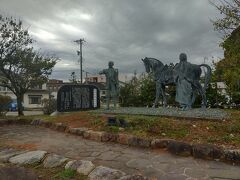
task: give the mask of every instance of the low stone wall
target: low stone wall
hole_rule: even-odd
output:
[[[96,141],[107,142],[113,142],[131,146],[143,148],[161,149],[165,149],[171,153],[176,155],[185,156],[192,156],[197,158],[227,162],[235,164],[240,165],[240,149],[234,150],[224,149],[214,145],[208,144],[191,144],[171,139],[148,139],[125,134],[121,133],[116,134],[107,132],[99,131],[94,131],[84,127],[75,128],[71,128],[64,124],[60,123],[54,123],[46,121],[39,119],[36,120],[0,120],[0,125],[19,124],[30,124],[34,126],[40,126],[52,129],[57,131],[62,132],[68,133],[83,137],[83,138]]]

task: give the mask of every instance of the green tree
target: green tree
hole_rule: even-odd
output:
[[[76,76],[75,72],[71,72],[70,79],[68,80],[72,83],[76,84],[77,83]]]
[[[140,101],[142,106],[150,106],[150,107],[152,106],[155,99],[156,90],[156,86],[154,81],[152,77],[149,75],[145,76],[142,76],[139,81],[140,90],[140,94],[139,95]]]
[[[125,107],[130,106],[140,107],[143,106],[152,106],[153,103],[155,98],[155,83],[150,75],[141,75],[138,79],[135,75],[133,78],[130,82],[123,87],[120,88],[120,96],[121,102],[120,100],[120,105]]]
[[[240,0],[210,0],[210,3],[220,11],[221,16],[222,17],[212,21],[215,29],[216,30],[222,33],[224,33],[223,34],[225,38],[229,36],[233,30],[235,30],[240,24]]]
[[[230,97],[231,97],[231,101],[237,103],[236,100],[239,99],[240,95],[240,27],[237,28],[237,29],[233,31],[229,37],[221,44],[224,50],[224,58],[214,64],[215,66],[215,70],[214,75],[218,82],[219,81],[223,81],[226,83],[227,87],[227,91]]]
[[[223,16],[215,21],[213,21],[214,28],[224,34],[223,41],[220,45],[224,51],[224,58],[215,64],[215,69],[216,69],[214,73],[216,80],[225,82],[227,86],[227,91],[231,98],[231,101],[236,103],[240,97],[240,0],[231,0],[227,1],[225,0],[221,0],[217,2],[215,1],[211,1],[212,3],[219,11]]]
[[[120,105],[124,107],[134,106],[138,106],[140,105],[140,101],[139,94],[140,93],[138,87],[138,79],[135,77],[128,83],[124,85],[126,86],[120,87],[120,93],[119,91],[120,97]]]
[[[55,64],[56,64],[57,58],[48,56],[45,56],[40,53],[33,50],[32,45],[34,41],[30,36],[28,30],[23,27],[21,20],[18,20],[11,17],[4,17],[0,15],[0,73],[2,77],[0,80],[0,85],[8,88],[15,94],[17,98],[18,110],[18,114],[23,116],[23,110],[22,106],[23,96],[30,88],[43,83],[47,81],[48,76],[50,75]]]

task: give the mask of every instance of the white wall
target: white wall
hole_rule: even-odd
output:
[[[39,104],[30,104],[29,95],[32,96],[39,96],[40,94],[41,98],[41,101],[44,99],[49,99],[49,94],[47,93],[39,93],[35,92],[37,93],[33,92],[29,93],[28,92],[24,94],[23,106],[26,108],[41,108],[43,107],[42,104],[43,103]]]

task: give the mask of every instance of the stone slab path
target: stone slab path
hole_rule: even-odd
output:
[[[228,179],[235,180],[240,179],[240,167],[230,165],[220,162],[210,161],[206,161],[189,157],[178,157],[165,152],[159,152],[148,149],[140,149],[118,144],[98,142],[87,140],[80,137],[55,131],[41,127],[35,127],[26,125],[24,126],[10,125],[12,126],[6,126],[0,127],[0,146],[7,146],[27,148],[33,150],[42,150],[62,155],[66,157],[74,159],[89,160],[97,165],[101,165],[121,170],[129,174],[140,173],[148,177],[156,179],[177,180],[186,179],[190,180],[197,179],[208,179],[219,180]]]

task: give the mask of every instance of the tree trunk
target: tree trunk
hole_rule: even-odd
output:
[[[17,96],[17,102],[18,112],[18,116],[23,116],[23,114],[24,116],[22,103],[23,99],[23,94],[22,96],[21,94]]]

